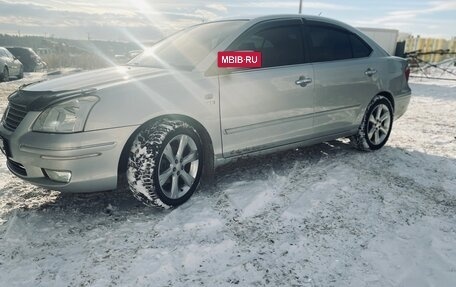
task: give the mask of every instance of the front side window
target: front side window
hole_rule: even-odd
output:
[[[300,64],[304,62],[304,52],[303,43],[300,25],[291,25],[287,26],[282,26],[274,27],[274,26],[259,30],[253,33],[249,33],[243,36],[234,43],[230,50],[247,50],[258,51],[262,53],[262,67],[270,67]]]

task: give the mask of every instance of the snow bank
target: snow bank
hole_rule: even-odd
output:
[[[344,141],[335,141],[258,158],[242,160],[217,171],[217,187],[197,192],[189,202],[174,210],[158,211],[140,205],[125,191],[84,195],[62,195],[31,186],[11,176],[5,166],[4,157],[0,156],[0,284],[8,281],[8,286],[244,286],[454,286],[456,281],[456,187],[456,86],[449,82],[424,80],[412,80],[413,96],[408,112],[394,126],[389,143],[378,152],[364,153],[354,150]],[[30,73],[24,80],[0,84],[0,111],[6,106],[6,96],[20,84],[41,77]]]

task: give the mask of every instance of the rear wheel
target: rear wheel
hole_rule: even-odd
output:
[[[351,141],[358,149],[366,151],[379,149],[385,145],[390,135],[393,123],[393,109],[390,101],[385,96],[377,95],[371,102],[367,108],[364,117],[357,134],[351,137]]]
[[[5,66],[3,70],[2,77],[2,81],[5,82],[9,81],[9,71],[7,67]]]
[[[203,149],[200,137],[195,129],[183,121],[165,119],[143,128],[138,134],[133,142],[130,152],[127,171],[127,178],[130,189],[135,197],[146,205],[167,208],[180,205],[189,199],[198,186],[201,177],[203,164]]]

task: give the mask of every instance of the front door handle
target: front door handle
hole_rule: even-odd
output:
[[[378,72],[374,69],[369,68],[365,71],[365,75],[369,76],[369,77],[375,74],[376,73]]]
[[[295,81],[295,84],[300,86],[303,87],[308,86],[306,85],[312,83],[312,79],[311,78],[303,77],[305,76],[300,76],[298,80]]]

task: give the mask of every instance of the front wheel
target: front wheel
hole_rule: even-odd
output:
[[[379,149],[385,145],[391,133],[393,122],[393,109],[390,101],[385,96],[377,95],[371,102],[367,108],[362,122],[358,130],[358,133],[350,138],[352,143],[354,144],[356,148],[366,151]]]
[[[203,149],[200,137],[195,129],[185,122],[178,120],[170,120],[164,119],[142,128],[137,135],[130,150],[127,172],[127,178],[130,189],[135,197],[146,205],[167,208],[180,205],[189,199],[198,186],[201,177],[203,164]]]

